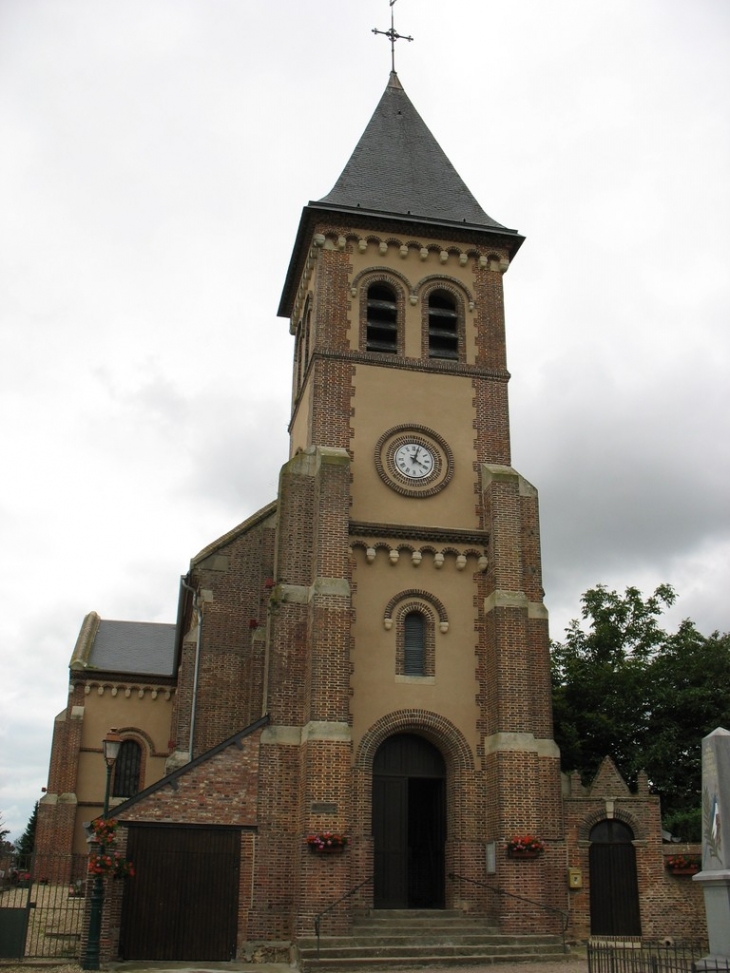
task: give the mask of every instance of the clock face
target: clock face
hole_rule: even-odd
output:
[[[376,444],[374,460],[378,474],[388,487],[401,495],[416,498],[431,497],[446,487],[452,478],[454,465],[452,452],[445,440],[435,431],[419,424],[406,424],[391,428],[382,435]]]
[[[419,480],[429,476],[434,470],[434,455],[425,445],[415,442],[405,442],[396,449],[394,455],[395,465],[402,474],[410,479]]]

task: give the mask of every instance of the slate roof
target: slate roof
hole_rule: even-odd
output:
[[[432,222],[456,223],[514,233],[492,219],[482,208],[465,184],[420,116],[405,92],[397,76],[393,71],[383,95],[353,153],[331,192],[314,204],[394,215],[405,215],[412,219],[425,218]]]
[[[142,675],[169,676],[173,674],[176,626],[172,624],[100,620],[87,663],[89,668]]]
[[[328,212],[397,221],[407,220],[420,228],[414,232],[425,233],[430,226],[438,233],[441,228],[449,229],[455,237],[457,227],[471,239],[476,234],[493,234],[513,259],[524,239],[515,229],[507,228],[490,217],[482,208],[463,181],[416,110],[403,88],[396,73],[392,71],[388,84],[374,113],[342,173],[330,193],[304,207],[278,310],[279,316],[290,318],[304,261],[311,242],[312,227]]]

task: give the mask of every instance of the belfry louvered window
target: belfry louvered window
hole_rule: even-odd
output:
[[[458,314],[455,300],[445,291],[436,290],[430,294],[428,300],[428,352],[430,358],[457,360],[459,356],[458,343]]]
[[[419,611],[411,611],[404,617],[404,674],[415,676],[424,675],[425,655],[425,618]]]
[[[125,740],[121,745],[114,769],[114,779],[112,793],[114,797],[130,797],[135,795],[139,792],[141,761],[141,746],[134,740]]]
[[[398,349],[398,311],[396,295],[394,289],[386,284],[378,283],[370,285],[367,291],[367,299],[366,312],[367,316],[366,335],[366,347],[369,352],[396,354]]]

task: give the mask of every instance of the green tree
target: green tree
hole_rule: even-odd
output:
[[[730,727],[730,635],[714,633],[708,637],[701,636],[691,621],[684,621],[674,635],[670,635],[652,663],[650,689],[652,706],[648,730],[643,746],[645,767],[655,789],[662,797],[663,820],[666,829],[685,839],[699,840],[701,832],[701,739],[719,726]]]
[[[690,621],[683,622],[675,634],[668,634],[658,623],[665,608],[672,605],[677,597],[669,585],[661,585],[646,599],[637,588],[628,587],[623,595],[599,585],[582,595],[582,617],[587,630],[576,620],[569,624],[564,642],[552,644],[552,660],[555,736],[561,749],[563,770],[579,770],[585,783],[591,780],[604,756],[610,755],[629,784],[634,784],[639,770],[646,769],[653,789],[661,795],[664,826],[681,837],[698,839],[701,780],[700,740],[718,725],[730,725],[730,637],[716,633],[705,639]]]
[[[0,812],[0,853],[8,852],[14,850],[12,843],[7,841],[6,837],[9,833],[10,829],[6,827],[3,819],[2,812]]]
[[[16,841],[16,849],[19,855],[24,856],[29,856],[33,853],[35,846],[35,836],[38,818],[39,808],[38,802],[35,802],[34,808],[23,835]]]

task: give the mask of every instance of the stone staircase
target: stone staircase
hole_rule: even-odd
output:
[[[524,962],[557,959],[564,953],[561,937],[552,935],[500,935],[486,919],[465,917],[459,910],[373,910],[368,915],[354,918],[351,936],[321,936],[318,957],[316,937],[301,939],[297,942],[300,968],[306,972],[323,970],[334,971],[367,970],[489,964],[500,962]]]

